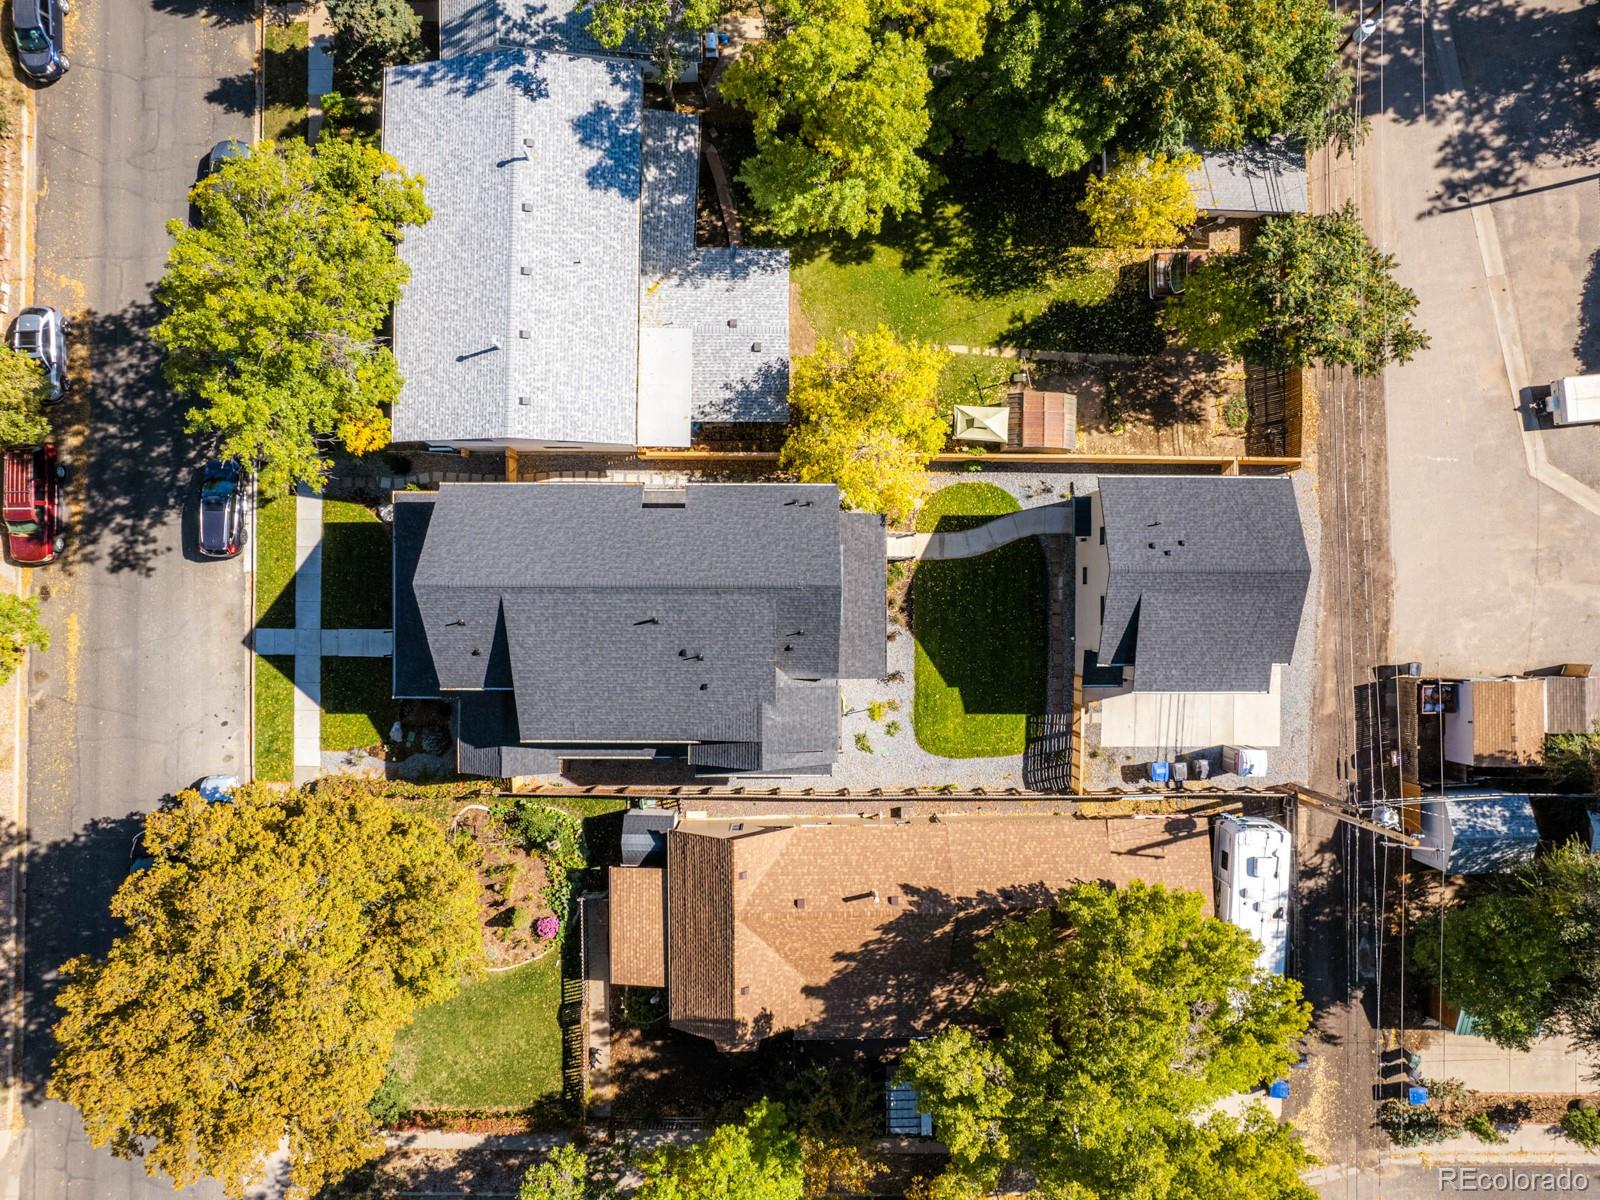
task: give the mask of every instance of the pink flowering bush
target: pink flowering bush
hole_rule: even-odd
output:
[[[551,915],[540,918],[535,925],[535,932],[540,939],[548,940],[557,936],[561,925],[557,917]]]

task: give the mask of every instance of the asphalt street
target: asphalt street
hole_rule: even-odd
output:
[[[1434,4],[1397,6],[1365,51],[1376,89],[1373,132],[1359,159],[1372,202],[1364,208],[1374,239],[1399,260],[1398,276],[1420,295],[1418,315],[1434,342],[1415,362],[1386,371],[1389,491],[1395,577],[1392,661],[1420,660],[1428,670],[1465,674],[1508,672],[1563,662],[1600,662],[1600,559],[1592,551],[1600,532],[1600,426],[1549,429],[1529,411],[1530,390],[1563,375],[1600,371],[1600,81],[1600,33],[1592,7],[1577,0],[1441,0]]]
[[[243,562],[202,562],[193,550],[197,477],[203,451],[182,429],[182,404],[163,388],[150,331],[153,293],[169,244],[166,221],[188,217],[187,192],[209,147],[223,138],[253,139],[255,30],[248,5],[227,0],[75,0],[68,21],[69,75],[37,93],[35,286],[36,301],[57,305],[71,317],[75,389],[58,412],[72,477],[75,527],[62,561],[33,575],[54,638],[50,652],[34,657],[29,684],[30,727],[25,949],[26,1023],[21,1070],[27,1128],[9,1150],[0,1178],[30,1200],[126,1200],[173,1194],[170,1185],[87,1144],[76,1111],[45,1099],[56,968],[70,956],[103,949],[112,934],[106,902],[127,871],[130,843],[142,813],[207,773],[248,773],[248,579]]]

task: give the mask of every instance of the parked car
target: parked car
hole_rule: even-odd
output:
[[[226,139],[215,144],[207,155],[204,174],[208,176],[218,173],[231,160],[247,157],[249,150],[248,145],[236,139]]]
[[[64,49],[65,45],[64,19],[69,9],[69,0],[12,0],[13,30],[20,68],[29,76],[43,82],[52,82],[66,73],[70,65]]]
[[[214,460],[206,465],[202,477],[199,507],[198,534],[198,549],[202,555],[218,558],[230,558],[239,554],[246,541],[244,514],[244,477],[238,463]]]
[[[3,514],[8,555],[18,565],[37,566],[51,562],[63,549],[67,513],[61,494],[65,470],[58,461],[56,447],[52,444],[7,450],[4,457]]]
[[[239,777],[232,775],[212,775],[201,779],[195,788],[209,804],[232,803],[233,792],[240,786]],[[153,867],[155,863],[154,857],[148,853],[144,841],[143,830],[132,839],[130,850],[130,875]]]
[[[58,309],[48,306],[33,306],[23,310],[12,325],[9,341],[10,348],[37,360],[43,367],[50,385],[50,399],[58,399],[64,390],[66,382],[66,344],[65,339],[66,321]]]

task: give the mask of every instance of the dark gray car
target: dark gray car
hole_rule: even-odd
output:
[[[69,10],[69,0],[12,0],[14,37],[21,69],[32,78],[50,83],[65,74],[70,65],[65,52],[64,18]]]
[[[209,176],[215,174],[224,168],[230,160],[245,158],[249,153],[249,146],[237,139],[227,139],[214,145],[207,157],[205,165],[205,175]]]

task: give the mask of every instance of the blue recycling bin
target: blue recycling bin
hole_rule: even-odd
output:
[[[1149,775],[1151,782],[1165,784],[1169,782],[1171,777],[1171,764],[1165,760],[1150,763]]]
[[[1290,1085],[1288,1079],[1279,1079],[1271,1083],[1268,1088],[1268,1096],[1273,1099],[1280,1100],[1287,1100],[1290,1095]]]
[[[1415,1085],[1408,1087],[1408,1103],[1412,1106],[1422,1106],[1427,1104],[1429,1099],[1429,1093],[1427,1088]]]

